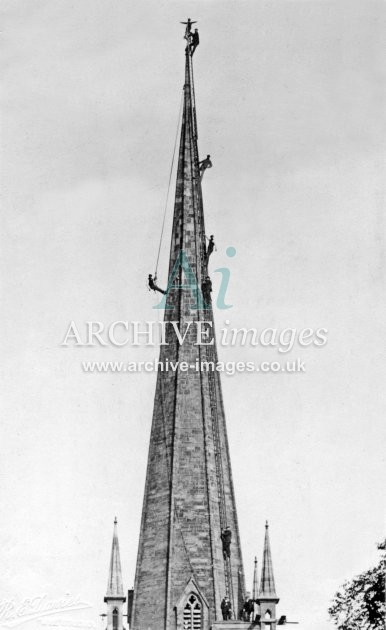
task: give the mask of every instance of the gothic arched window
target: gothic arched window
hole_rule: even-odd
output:
[[[118,630],[119,624],[119,613],[117,608],[114,608],[112,615],[113,626],[113,630]]]
[[[268,609],[265,614],[265,615],[264,619],[266,620],[270,620],[272,616],[271,613],[270,609],[269,611]]]
[[[188,596],[188,600],[184,608],[183,615],[183,626],[184,630],[202,630],[202,609],[201,604],[199,600],[196,595],[192,594]]]

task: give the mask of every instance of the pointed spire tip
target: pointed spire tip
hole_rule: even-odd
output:
[[[268,526],[268,519],[265,525],[265,536],[262,567],[260,586],[260,597],[276,597],[275,583],[274,578],[272,560],[269,536]]]
[[[123,596],[123,592],[122,575],[120,557],[117,527],[117,518],[115,515],[114,523],[114,527],[111,552],[109,572],[108,584],[106,597],[110,597]]]

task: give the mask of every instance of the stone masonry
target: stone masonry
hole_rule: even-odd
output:
[[[188,372],[159,371],[157,379],[135,579],[132,624],[132,630],[183,630],[183,616],[188,597],[193,593],[201,610],[202,630],[209,630],[213,623],[222,619],[220,605],[227,588],[233,595],[234,610],[237,616],[244,593],[244,575],[219,372],[209,373],[189,368]],[[166,299],[165,321],[178,321],[181,335],[187,331],[184,343],[180,344],[173,330],[168,325],[166,335],[167,345],[161,346],[160,361],[186,361],[191,367],[198,361],[217,360],[216,346],[196,345],[196,322],[205,321],[213,323],[212,307],[202,308],[201,285],[207,273],[204,218],[198,159],[196,118],[191,54],[186,50],[184,97],[170,256],[169,277],[175,276]],[[225,568],[220,534],[225,522],[232,530],[231,556],[228,573]]]

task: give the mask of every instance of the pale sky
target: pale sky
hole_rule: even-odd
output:
[[[306,374],[239,374],[222,379],[246,576],[251,589],[254,555],[261,562],[265,519],[269,522],[280,613],[300,623],[299,630],[329,630],[327,606],[342,582],[377,562],[376,542],[384,538],[385,394],[384,342],[385,296],[385,46],[386,8],[384,2],[212,1],[145,2],[137,0],[3,0],[3,147],[2,164],[4,199],[2,241],[3,316],[1,341],[3,402],[1,547],[3,551],[0,591],[7,601],[43,596],[57,600],[68,592],[91,605],[83,611],[59,613],[64,626],[84,622],[100,630],[114,518],[117,514],[125,588],[133,586],[155,381],[152,374],[84,374],[79,363],[85,360],[140,360],[157,357],[157,348],[64,348],[60,345],[71,319],[84,331],[86,321],[154,320],[156,299],[146,288],[146,275],[154,271],[184,73],[183,19],[198,19],[201,41],[194,58],[200,153],[212,155],[214,167],[205,174],[203,191],[207,231],[216,235],[217,250],[211,264],[232,269],[228,297],[234,308],[216,313],[218,330],[228,318],[232,327],[328,328],[328,343],[324,348],[294,348],[290,356],[305,361]],[[281,360],[276,348],[218,348],[221,360]],[[166,281],[172,206],[170,199],[159,274],[161,283]],[[238,251],[231,261],[224,253],[230,244]],[[21,627],[33,630],[43,624],[37,619]]]

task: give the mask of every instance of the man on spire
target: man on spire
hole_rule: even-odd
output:
[[[221,537],[223,550],[223,554],[224,560],[226,560],[230,557],[231,553],[230,548],[232,536],[232,534],[231,530],[229,526],[227,526],[222,530]]]
[[[213,165],[209,155],[208,153],[207,157],[199,162],[200,180],[202,181],[203,176],[206,169],[208,168],[212,168]]]
[[[148,283],[149,289],[153,290],[153,291],[157,292],[157,291],[165,295],[167,294],[167,291],[162,290],[161,288],[157,286],[156,281],[157,281],[157,277],[155,276],[153,280],[152,274],[149,274],[148,279]]]
[[[214,235],[210,235],[206,253],[206,260],[208,263],[209,259],[209,258],[215,248]]]
[[[212,283],[212,282],[209,276],[207,274],[204,279],[201,286],[203,296],[205,303],[209,305],[211,301]]]
[[[199,35],[197,27],[194,32],[194,33],[191,34],[191,40],[190,45],[191,53],[192,57],[195,51],[195,50],[199,44]]]
[[[188,22],[182,22],[180,23],[186,25],[185,33],[184,37],[190,44],[190,40],[192,36],[191,30],[192,24],[197,23],[196,21],[192,21],[189,17],[187,21]]]

